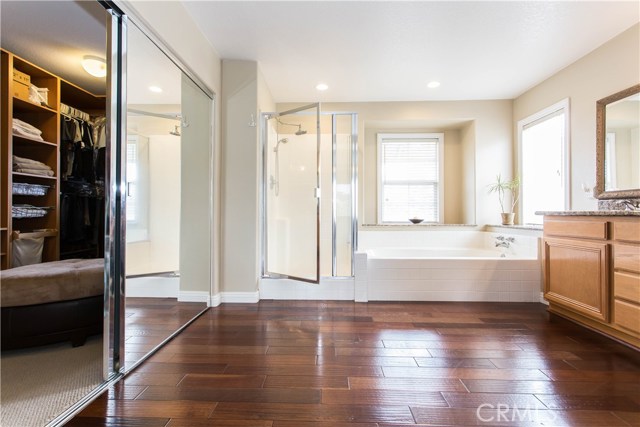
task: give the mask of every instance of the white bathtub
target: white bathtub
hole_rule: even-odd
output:
[[[356,254],[355,285],[355,301],[389,300],[400,301],[484,301],[539,302],[541,289],[541,264],[538,258],[538,237],[532,236],[512,235],[471,230],[449,231],[426,230],[399,231],[393,230],[359,231],[359,249]],[[495,246],[497,236],[514,239],[507,248]]]
[[[371,249],[366,251],[369,258],[400,259],[456,259],[479,258],[489,259],[498,258],[516,258],[515,254],[506,254],[509,252],[500,250],[500,248],[495,249],[473,248],[454,248],[448,247],[446,248],[383,248]]]

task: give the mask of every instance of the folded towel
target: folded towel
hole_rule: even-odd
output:
[[[20,157],[13,154],[12,158],[13,164],[30,165],[41,166],[51,169],[51,168],[42,162],[33,159]]]
[[[36,137],[41,135],[43,132],[34,126],[19,119],[13,117],[12,124],[12,129],[15,131],[19,130],[23,133],[32,135]]]
[[[12,159],[13,165],[13,171],[18,172],[36,174],[40,175],[53,176],[54,174],[53,170],[47,165],[43,163],[36,160],[21,157],[14,155]]]
[[[26,132],[20,128],[13,127],[12,132],[13,135],[15,135],[26,138],[41,141],[45,141],[43,140],[42,136]]]
[[[53,170],[33,169],[18,167],[14,166],[13,171],[15,172],[28,173],[38,175],[49,176],[53,176],[54,174]]]

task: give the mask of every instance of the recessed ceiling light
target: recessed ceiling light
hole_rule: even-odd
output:
[[[106,76],[107,72],[106,65],[106,61],[98,56],[87,55],[83,57],[81,62],[82,66],[86,72],[95,77],[101,78]]]
[[[436,81],[432,81],[427,84],[428,89],[429,88],[436,88],[440,86],[440,82]]]
[[[324,83],[320,83],[316,85],[316,89],[319,91],[324,91],[328,89],[328,85]]]
[[[161,88],[157,86],[149,86],[148,90],[149,89],[152,92],[157,93],[161,93],[163,91],[162,88]]]

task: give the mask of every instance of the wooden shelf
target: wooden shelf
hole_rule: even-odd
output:
[[[14,144],[16,143],[28,145],[43,145],[55,147],[59,146],[56,143],[52,142],[34,139],[14,134],[12,134],[12,136],[14,140]]]
[[[20,172],[12,172],[13,176],[20,176],[25,177],[42,179],[49,180],[57,180],[57,176],[51,176],[32,174]]]
[[[26,238],[27,239],[32,239],[42,237],[48,238],[49,237],[54,237],[58,236],[58,230],[36,230],[28,232],[20,232],[19,230],[15,230],[12,234],[12,239],[14,240]]]
[[[17,230],[27,231],[40,229],[55,230],[47,233],[42,255],[42,262],[59,260],[60,256],[60,239],[57,231],[60,227],[59,176],[60,153],[58,146],[60,135],[60,115],[57,109],[60,103],[60,78],[33,64],[9,52],[2,50],[2,86],[0,90],[2,94],[2,145],[7,149],[2,151],[3,174],[0,180],[3,184],[2,209],[2,225],[8,229],[2,235],[2,251],[7,254],[2,260],[1,268],[11,268],[12,258],[12,241]],[[13,70],[27,74],[31,82],[34,86],[48,90],[48,106],[36,104],[12,95],[14,91]],[[54,172],[53,176],[13,171],[13,155],[38,161],[48,166]],[[35,206],[49,207],[47,214],[41,217],[12,218],[12,206],[21,202]],[[45,196],[14,195],[12,189],[13,182],[47,185],[51,188]],[[41,130],[43,140],[12,134],[12,122],[15,117]]]
[[[18,237],[46,237],[43,250],[42,262],[59,260],[62,239],[60,214],[62,210],[60,197],[61,183],[60,147],[61,115],[59,110],[61,102],[90,114],[105,115],[106,105],[106,96],[93,94],[4,49],[0,49],[1,53],[2,72],[0,78],[0,113],[1,129],[0,160],[2,164],[0,180],[2,187],[0,214],[0,223],[3,227],[1,236],[0,249],[3,254],[0,269],[11,268],[12,260],[12,240]],[[22,98],[15,97],[13,74],[14,70],[27,74],[32,85],[48,90],[47,105],[38,105]],[[53,171],[54,176],[13,171],[12,155],[35,160],[48,166]],[[36,218],[13,218],[11,214],[13,205],[22,203],[37,206],[47,205],[50,209],[45,216]],[[46,185],[50,187],[46,195],[39,196],[12,194],[12,182]],[[40,140],[12,134],[12,122],[15,117],[39,129],[44,140]],[[100,242],[96,248],[96,253],[103,248]]]
[[[91,114],[91,112],[96,110],[102,112],[104,112],[106,105],[106,96],[102,95],[96,95],[85,90],[61,78],[61,102],[72,107],[81,106],[87,113]]]
[[[14,109],[21,111],[26,111],[44,113],[42,112],[50,113],[56,115],[59,113],[51,108],[32,103],[13,96]]]

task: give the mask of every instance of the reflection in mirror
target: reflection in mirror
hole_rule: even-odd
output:
[[[597,106],[597,196],[602,199],[632,197],[640,197],[640,84],[598,101]]]
[[[126,187],[126,286],[124,339],[125,353],[125,371],[129,369],[181,327],[207,307],[210,279],[210,234],[209,147],[210,99],[197,89],[208,102],[197,107],[200,117],[190,112],[199,101],[192,88],[187,85],[182,71],[135,25],[130,25],[128,32]],[[190,203],[184,203],[189,196],[196,199]]]
[[[2,425],[46,425],[103,383],[109,362],[103,359],[104,294],[105,162],[106,79],[89,75],[80,65],[85,54],[107,59],[106,22],[110,16],[98,2],[82,1],[4,2],[0,3],[2,54],[2,165],[2,249],[2,298],[1,415]]]
[[[640,121],[640,94],[635,94],[610,104],[606,106],[605,164],[605,191],[614,191],[634,189],[640,189],[640,141],[639,137]]]

